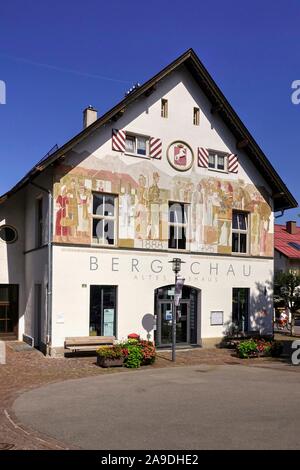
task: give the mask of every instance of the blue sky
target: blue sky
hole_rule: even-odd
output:
[[[300,78],[300,2],[296,0],[257,1],[217,0],[210,2],[199,0],[178,1],[154,0],[150,2],[116,0],[112,2],[93,0],[78,2],[65,0],[46,2],[30,0],[12,0],[1,3],[0,20],[0,79],[6,82],[7,103],[0,106],[0,158],[1,164],[0,193],[5,192],[55,144],[61,145],[82,129],[82,110],[89,104],[94,105],[101,114],[118,102],[130,86],[138,80],[141,84],[191,46],[194,49],[296,198],[300,202],[300,159],[300,105],[293,105],[291,99],[291,83]],[[300,209],[287,212],[278,222],[297,217]]]

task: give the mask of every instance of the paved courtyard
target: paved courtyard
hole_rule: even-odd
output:
[[[153,366],[136,371],[124,369],[105,370],[95,366],[95,357],[88,357],[61,359],[45,358],[39,351],[24,348],[18,343],[9,343],[7,347],[7,364],[0,367],[0,448],[27,449],[58,449],[82,447],[110,448],[117,447],[137,448],[169,446],[176,448],[193,447],[228,447],[241,441],[243,434],[243,447],[247,442],[242,427],[253,443],[260,442],[255,436],[273,436],[271,444],[278,447],[278,438],[283,435],[283,448],[295,447],[294,434],[299,436],[299,393],[300,367],[293,367],[287,361],[265,359],[241,360],[233,356],[231,350],[209,349],[199,349],[178,352],[176,365],[171,364],[169,352],[159,353],[157,363]]]
[[[199,365],[198,366],[132,371],[128,373],[93,377],[53,384],[25,393],[18,398],[13,407],[16,417],[25,425],[71,445],[86,449],[289,449],[300,449],[299,435],[300,431],[300,393],[299,374],[254,367],[248,368],[238,365]]]

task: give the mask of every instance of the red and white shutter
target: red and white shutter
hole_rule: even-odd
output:
[[[208,166],[209,153],[207,149],[206,148],[198,147],[198,166],[201,167],[207,168]]]
[[[229,154],[227,158],[228,158],[228,172],[234,173],[238,173],[238,158],[236,154]]]
[[[153,137],[151,137],[149,143],[149,153],[151,158],[156,159],[161,159],[162,157],[162,143],[161,139]]]
[[[126,135],[125,131],[116,129],[113,129],[112,132],[112,149],[116,151],[123,152],[125,152],[125,143]]]

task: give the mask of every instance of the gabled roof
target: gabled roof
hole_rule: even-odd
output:
[[[276,211],[297,207],[297,202],[267,158],[227,100],[193,50],[189,49],[148,81],[144,84],[137,88],[110,110],[100,117],[92,124],[74,137],[65,144],[35,166],[9,191],[0,198],[0,203],[40,174],[42,171],[62,157],[76,145],[95,131],[108,122],[117,120],[131,103],[141,97],[149,95],[155,88],[158,83],[179,67],[184,66],[187,68],[208,98],[212,105],[212,112],[217,112],[232,132],[238,143],[248,155],[250,159],[267,182],[271,188],[274,201],[274,206]]]
[[[296,234],[290,234],[287,230],[285,225],[275,224],[274,229],[275,230],[274,237],[274,245],[275,249],[289,258],[296,259],[300,259],[300,227],[296,227]],[[296,248],[299,244],[299,249]]]

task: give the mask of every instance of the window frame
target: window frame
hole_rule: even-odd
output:
[[[168,117],[168,99],[164,98],[162,98],[161,101],[161,117],[165,119],[169,118]]]
[[[93,191],[92,194],[92,198],[91,205],[92,203],[91,220],[91,245],[95,246],[108,247],[118,247],[118,231],[119,209],[119,201],[118,194],[105,192]],[[93,224],[94,220],[114,220],[114,244],[104,243],[104,237],[102,238],[103,243],[101,243],[94,241],[93,232]],[[110,216],[94,214],[93,209],[93,201],[94,195],[108,196],[114,198],[114,216]]]
[[[241,331],[245,333],[249,331],[250,322],[249,324],[250,317],[250,297],[251,291],[249,287],[232,287],[232,323],[237,327],[238,331]],[[243,322],[242,308],[242,304],[241,300],[244,296],[245,302],[245,317]]]
[[[91,310],[92,288],[97,288],[101,291],[100,295],[101,299],[100,310],[100,330],[101,336],[105,336],[101,333],[104,333],[104,290],[107,288],[114,288],[114,321],[113,336],[117,337],[118,325],[118,285],[112,284],[90,284],[89,287],[89,336],[92,337],[95,335],[91,335],[91,331],[96,331],[91,329]]]
[[[137,157],[145,159],[150,159],[150,147],[149,143],[150,141],[150,137],[142,134],[135,134],[130,132],[126,132],[125,141],[125,154],[131,156]],[[145,155],[137,153],[137,139],[140,138],[144,138],[146,141],[146,151]],[[135,143],[135,152],[131,152],[126,149],[126,141],[128,137],[134,139]]]
[[[234,209],[232,211],[232,232],[231,236],[232,240],[232,250],[231,250],[233,255],[246,256],[248,256],[250,251],[249,249],[250,245],[250,233],[251,235],[250,226],[250,213],[242,210],[238,210]],[[245,233],[246,237],[246,252],[237,251],[233,251],[233,235],[234,233],[238,234],[238,245],[239,251],[241,246],[240,239],[240,235]],[[242,214],[246,216],[245,218],[246,224],[246,230],[241,229],[237,228],[233,228],[233,219],[234,213],[238,214]]]
[[[200,108],[198,107],[193,107],[193,125],[198,126],[200,125]]]
[[[168,250],[181,252],[185,252],[190,250],[189,238],[190,230],[190,204],[185,202],[179,201],[168,201]],[[179,238],[174,238],[176,241],[176,248],[172,247],[169,246],[170,242],[170,228],[171,226],[178,229],[179,227],[184,228],[185,228],[185,248],[178,248],[178,242]],[[184,213],[186,213],[187,217],[187,221],[183,223],[179,222],[171,222],[170,219],[170,208],[173,204],[175,205],[179,205],[186,206],[187,209],[184,208]]]
[[[209,156],[208,159],[210,156],[214,156],[215,160],[214,167],[210,167],[209,164],[209,159],[208,162],[208,170],[213,171],[224,173],[228,173],[228,153],[222,151],[218,151],[213,149],[208,149]],[[218,163],[218,157],[223,157],[224,159],[224,169],[217,168]]]

